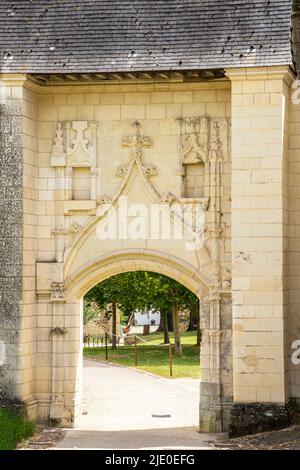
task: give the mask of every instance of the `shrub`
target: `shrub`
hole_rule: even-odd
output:
[[[21,415],[14,411],[11,411],[5,408],[0,408],[0,450],[11,450],[16,448],[17,443],[29,437],[33,434],[34,429],[34,425],[30,422],[23,418]]]

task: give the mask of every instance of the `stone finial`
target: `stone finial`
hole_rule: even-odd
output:
[[[58,122],[56,131],[56,135],[54,139],[54,143],[52,148],[51,157],[51,166],[59,167],[60,166],[65,166],[66,160],[66,155],[64,151],[64,147],[63,136],[62,126],[61,122]]]
[[[134,129],[134,135],[130,136],[125,136],[122,141],[124,147],[130,147],[131,151],[131,158],[134,160],[140,160],[143,155],[143,148],[150,147],[152,144],[150,137],[145,136],[141,135],[140,131],[141,125],[139,121],[135,121],[131,124]]]

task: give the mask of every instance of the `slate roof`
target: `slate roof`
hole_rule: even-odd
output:
[[[0,0],[0,71],[6,72],[46,73],[154,71],[165,70],[197,70],[236,67],[292,64],[290,29],[292,0],[113,0]]]

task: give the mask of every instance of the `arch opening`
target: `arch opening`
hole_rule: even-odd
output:
[[[81,429],[122,430],[192,427],[197,431],[199,422],[200,340],[200,307],[198,297],[182,284],[172,278],[160,273],[140,269],[122,272],[108,277],[95,285],[85,294],[83,303],[83,386],[80,411],[75,425]],[[124,403],[123,396],[126,396],[126,407]]]
[[[56,328],[54,333],[62,336],[52,336],[52,365],[50,417],[66,426],[76,426],[81,413],[82,364],[83,338],[83,297],[96,285],[114,276],[124,273],[146,271],[169,277],[191,291],[200,300],[201,314],[201,380],[197,378],[201,396],[199,417],[199,398],[197,402],[197,416],[200,420],[199,430],[211,432],[226,430],[232,399],[231,336],[231,310],[230,299],[215,291],[211,283],[200,269],[175,256],[165,255],[159,251],[138,249],[116,251],[86,263],[75,263],[81,267],[64,273],[64,295],[52,299],[53,324],[62,324],[66,328]],[[63,360],[64,367],[61,366]]]

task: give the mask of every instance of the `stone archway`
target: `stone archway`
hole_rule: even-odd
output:
[[[188,198],[175,196],[171,191],[164,193],[152,179],[157,173],[157,169],[143,161],[143,147],[152,147],[152,140],[140,132],[141,123],[133,122],[134,134],[122,138],[122,146],[130,149],[126,165],[117,169],[122,180],[111,197],[101,194],[89,201],[73,199],[69,190],[73,172],[83,157],[85,167],[87,155],[82,146],[81,132],[75,157],[72,152],[71,167],[65,167],[65,152],[61,153],[62,128],[58,125],[52,159],[57,187],[55,203],[56,210],[54,235],[55,241],[55,261],[37,263],[37,291],[39,307],[38,321],[47,325],[50,330],[43,332],[47,338],[38,339],[38,349],[47,350],[47,354],[38,357],[37,394],[39,405],[38,416],[45,416],[65,425],[73,426],[79,408],[81,377],[81,342],[80,300],[92,286],[112,275],[127,271],[144,270],[160,272],[182,283],[199,297],[202,310],[202,325],[200,430],[213,432],[226,430],[229,422],[229,413],[232,401],[231,300],[230,274],[221,260],[226,250],[222,240],[221,207],[221,196],[222,152],[216,150],[213,139],[219,136],[224,142],[224,155],[228,153],[225,139],[226,120],[205,120],[211,127],[210,161],[205,162],[207,187],[203,198]],[[148,223],[142,235],[132,237],[129,229],[131,221],[136,216],[137,206]],[[169,222],[170,231],[167,238],[159,224],[161,215],[153,219],[153,208],[158,209]],[[99,229],[112,221],[118,233],[105,237],[99,236]],[[188,222],[184,218],[184,210],[189,210],[192,215],[197,208],[202,210],[199,222],[193,217]],[[91,193],[95,196],[94,186],[97,170],[90,161]],[[96,129],[94,122],[89,123],[91,136],[91,158]],[[189,236],[177,237],[178,229],[183,224]],[[195,124],[194,120],[187,119],[184,129]],[[69,142],[70,123],[66,123],[66,137]],[[42,368],[45,376],[42,384],[39,375]],[[76,123],[77,128],[89,125]],[[158,228],[158,233],[153,236],[154,228]],[[197,119],[198,127],[202,121]]]
[[[224,364],[225,355],[230,362],[231,348],[230,326],[221,322],[221,309],[223,318],[232,316],[228,302],[212,288],[210,281],[193,266],[181,259],[158,251],[133,249],[135,250],[121,250],[99,257],[95,260],[82,265],[80,269],[67,276],[62,290],[57,282],[47,307],[52,313],[53,324],[51,337],[52,345],[51,387],[50,418],[66,426],[72,426],[76,420],[80,409],[80,397],[82,366],[82,343],[81,300],[86,292],[96,284],[113,275],[128,271],[145,270],[162,273],[180,282],[199,297],[201,305],[201,326],[203,339],[201,349],[201,375],[200,430],[204,431],[217,432],[227,429],[229,417],[228,413],[231,402],[231,371],[230,364]]]

